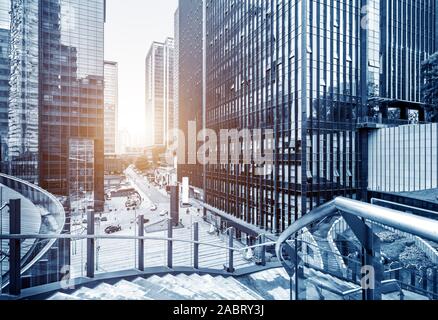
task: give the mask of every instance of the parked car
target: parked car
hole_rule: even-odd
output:
[[[150,209],[152,211],[156,211],[158,209],[156,205],[152,205]]]
[[[108,220],[108,218],[106,217],[102,217],[101,220],[101,222],[107,222]]]
[[[105,233],[108,234],[110,234],[118,232],[120,232],[122,229],[120,225],[114,226],[116,225],[111,225],[113,226],[109,226],[105,229]]]

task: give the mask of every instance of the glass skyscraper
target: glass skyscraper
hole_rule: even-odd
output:
[[[145,61],[145,77],[146,81],[145,85],[146,95],[146,128],[153,128],[152,132],[146,131],[146,137],[152,137],[152,141],[147,141],[155,146],[166,146],[168,142],[168,134],[174,127],[174,42],[173,38],[167,38],[164,43],[154,42],[151,46]]]
[[[8,120],[9,90],[9,83],[10,67],[9,63],[10,23],[10,0],[5,0],[0,3],[0,172],[8,171],[6,165],[7,153]]]
[[[189,121],[196,122],[196,128],[199,133],[202,129],[203,123],[202,100],[203,89],[202,85],[203,75],[203,67],[202,63],[203,49],[203,4],[202,0],[180,0],[178,10],[175,15],[176,26],[175,27],[176,49],[178,53],[176,57],[178,68],[176,74],[178,85],[177,97],[178,101],[178,128],[184,132],[186,138],[185,145],[189,145],[188,136],[188,125]],[[203,165],[195,164],[182,163],[178,165],[178,181],[182,182],[183,178],[188,177],[190,185],[199,189],[203,189]],[[188,154],[184,155],[186,159],[192,158],[196,159],[196,154]],[[187,147],[187,152],[196,152],[196,150],[189,150]]]
[[[217,209],[270,232],[278,233],[310,210],[339,195],[352,197],[356,192],[358,181],[356,166],[358,159],[358,148],[355,132],[356,117],[361,113],[361,102],[359,98],[360,72],[360,35],[361,1],[271,1],[251,0],[247,1],[206,1],[207,81],[207,103],[206,108],[207,128],[216,130],[225,129],[273,129],[274,141],[263,141],[263,145],[274,144],[274,164],[270,175],[256,177],[254,165],[207,165],[207,180],[206,195],[207,203]]]
[[[105,126],[104,130],[105,134],[105,154],[116,154],[116,143],[118,131],[118,62],[105,61],[104,71],[105,77],[105,86],[104,95],[105,105],[104,120]]]
[[[13,2],[12,8],[11,49],[11,84],[9,138],[9,152],[12,170],[12,174],[38,184],[55,195],[85,197],[103,201],[104,121],[104,24],[105,0],[19,0]],[[74,179],[78,174],[88,179]],[[78,155],[81,150],[85,153]]]

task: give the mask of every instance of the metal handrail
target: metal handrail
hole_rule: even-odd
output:
[[[61,220],[58,224],[58,229],[55,234],[60,234],[64,228],[66,219],[65,211],[63,206],[55,196],[38,186],[32,184],[26,181],[7,175],[0,173],[0,178],[15,182],[27,187],[40,193],[46,196],[49,201],[57,208],[57,212],[60,214]],[[25,273],[37,263],[49,250],[53,246],[57,239],[51,238],[43,238],[41,239],[50,240],[29,262],[24,265],[21,271],[21,275]],[[8,284],[9,280],[7,280],[2,284],[0,284],[0,289],[6,287]],[[29,254],[31,253],[32,249],[28,253],[24,258],[24,261],[29,258]],[[5,186],[13,190],[18,193],[20,192],[9,187],[7,182]],[[28,239],[33,239],[37,240],[41,238],[36,237]],[[22,194],[23,197],[27,198],[26,195]],[[34,247],[38,244],[35,242]]]
[[[249,249],[260,247],[267,247],[272,246],[276,244],[275,242],[269,242],[261,244],[239,248],[220,245],[198,241],[174,238],[164,237],[138,236],[110,235],[71,235],[67,234],[53,235],[27,234],[21,234],[17,235],[0,235],[0,240],[27,240],[31,239],[42,240],[85,240],[89,239],[98,240],[142,240],[161,241],[168,242],[168,241],[184,243],[195,244],[228,250],[232,250],[236,252],[242,252]]]
[[[341,197],[339,197],[315,209],[291,225],[278,239],[275,248],[276,255],[283,266],[288,272],[291,277],[296,271],[298,261],[292,257],[293,263],[296,267],[291,267],[284,256],[283,247],[287,241],[304,228],[328,217],[333,216],[341,212],[363,219],[389,226],[402,231],[408,233],[424,238],[431,241],[438,242],[438,221],[386,208]],[[292,250],[297,251],[297,249],[292,246]]]
[[[332,201],[315,209],[291,225],[279,238],[276,244],[276,254],[281,261],[283,258],[281,250],[282,244],[299,231],[304,228],[322,219],[336,214],[340,211],[368,220],[380,223],[423,238],[434,242],[438,242],[438,221],[410,214],[403,212],[358,201],[342,197],[338,197]]]

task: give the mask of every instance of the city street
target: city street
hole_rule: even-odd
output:
[[[146,225],[145,235],[163,238],[167,237],[167,217],[159,216],[162,210],[170,210],[170,197],[166,196],[163,191],[153,186],[144,178],[138,175],[131,168],[126,171],[127,179],[140,194],[144,200],[139,209],[127,211],[125,205],[127,197],[114,198],[106,202],[104,216],[109,220],[105,222],[96,221],[95,229],[97,234],[103,234],[106,227],[119,224],[122,230],[114,235],[134,236],[138,235],[136,219],[140,214],[144,214],[145,218],[150,221]],[[97,240],[96,245],[96,259],[97,273],[125,270],[136,268],[138,260],[137,251],[138,242],[134,240]],[[199,236],[202,243],[226,246],[228,241],[227,237],[209,233],[211,226],[202,219],[202,212],[196,207],[191,208],[180,208],[180,217],[183,226],[174,230],[174,238],[182,240],[193,240],[193,230],[192,226],[195,222],[199,222]],[[145,240],[145,267],[159,267],[167,264],[167,241]],[[222,269],[227,261],[228,250],[201,245],[199,256],[201,268]],[[72,276],[85,276],[86,249],[86,240],[72,242]],[[189,243],[177,242],[173,243],[174,251],[174,266],[190,266],[193,262],[193,245]],[[245,260],[243,254],[235,253],[235,268],[241,268],[253,265],[252,261]],[[76,227],[76,232],[87,232],[83,223],[80,227]],[[148,226],[154,225],[158,231],[147,233]],[[150,209],[154,203],[157,207],[157,211],[151,211]],[[242,245],[235,242],[235,247],[242,247]]]

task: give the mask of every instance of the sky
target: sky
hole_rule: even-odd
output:
[[[127,129],[133,135],[144,139],[145,125],[145,57],[153,41],[163,42],[165,38],[174,36],[174,14],[177,8],[177,0],[107,0],[107,20],[105,26],[105,59],[119,63],[119,129]]]

